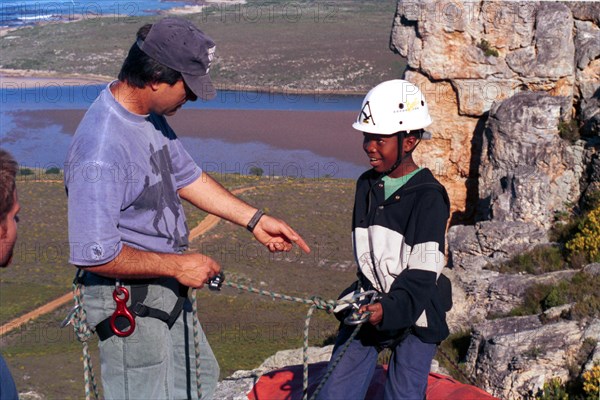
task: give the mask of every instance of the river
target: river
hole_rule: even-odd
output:
[[[349,127],[361,105],[362,96],[342,96],[323,94],[302,95],[293,93],[273,93],[223,90],[213,100],[188,103],[169,121],[196,162],[206,171],[214,174],[225,173],[247,174],[261,169],[265,175],[313,178],[325,177],[356,178],[367,166],[361,147],[362,136]],[[59,84],[41,83],[30,88],[7,84],[0,87],[0,145],[12,153],[21,166],[39,168],[62,167],[66,152],[78,122],[105,85],[64,86]]]

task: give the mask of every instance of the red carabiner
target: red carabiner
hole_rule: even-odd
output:
[[[110,318],[110,325],[111,329],[117,336],[122,337],[126,337],[130,335],[134,332],[135,328],[135,319],[127,307],[126,304],[129,298],[129,292],[125,287],[119,286],[113,291],[113,298],[116,303],[116,309]],[[126,318],[129,323],[129,329],[122,331],[116,326],[115,322],[118,317]],[[122,298],[120,297],[122,294]]]

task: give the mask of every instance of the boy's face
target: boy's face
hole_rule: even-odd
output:
[[[363,148],[369,158],[370,164],[376,172],[383,173],[392,167],[398,158],[398,135],[381,135],[368,133],[364,133]]]
[[[17,196],[16,189],[13,195],[14,195],[14,201],[12,209],[9,212],[5,220],[0,222],[0,267],[6,267],[12,261],[13,250],[17,237],[17,231],[18,213],[20,209]]]

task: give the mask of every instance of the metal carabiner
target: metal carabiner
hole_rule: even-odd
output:
[[[213,291],[220,291],[223,283],[225,279],[225,274],[221,271],[216,275],[208,280],[208,288]]]
[[[130,335],[134,332],[135,328],[135,319],[127,307],[127,302],[129,298],[129,294],[128,290],[124,287],[120,286],[116,286],[113,292],[113,298],[116,303],[116,308],[114,312],[111,316],[109,321],[111,329],[117,336],[122,337],[126,337]],[[129,328],[123,331],[119,329],[116,325],[116,319],[119,317],[125,318],[129,323]]]
[[[374,290],[358,293],[352,297],[353,303],[352,301],[351,305],[354,309],[354,311],[344,319],[344,324],[352,326],[359,325],[365,323],[371,317],[371,312],[367,311],[360,313],[359,311],[361,306],[367,304],[366,302],[360,300],[369,296],[371,297],[368,305],[373,304],[379,297],[378,292]]]

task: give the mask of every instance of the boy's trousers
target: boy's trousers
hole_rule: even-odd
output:
[[[384,400],[424,400],[426,392],[428,376],[432,360],[436,352],[436,344],[425,343],[411,333],[394,349],[388,369],[388,374],[386,379]],[[320,400],[364,400],[377,364],[378,350],[373,346],[363,345],[359,339],[355,339],[351,343],[320,392],[318,398]],[[330,362],[336,359],[343,346],[353,331],[354,327],[344,326],[339,333]]]

